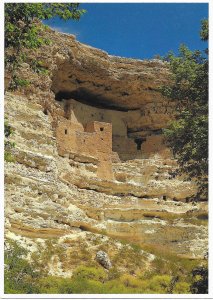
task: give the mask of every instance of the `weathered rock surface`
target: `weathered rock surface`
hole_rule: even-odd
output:
[[[96,259],[98,262],[99,263],[105,268],[108,269],[112,268],[112,265],[107,253],[103,251],[98,251],[96,255]]]
[[[6,107],[10,124],[15,128],[13,139],[16,143],[14,150],[15,163],[6,163],[5,172],[6,225],[7,230],[30,237],[41,238],[59,237],[79,229],[94,232],[104,231],[112,236],[145,243],[163,244],[180,254],[194,254],[194,241],[196,234],[200,240],[195,252],[202,256],[205,248],[203,243],[207,240],[206,227],[197,225],[191,224],[192,219],[206,210],[204,202],[195,204],[176,201],[183,200],[186,195],[190,196],[193,192],[192,184],[171,177],[168,173],[172,170],[174,162],[170,160],[155,159],[149,160],[135,160],[123,163],[115,163],[113,169],[118,180],[110,181],[105,181],[98,179],[84,168],[84,161],[70,167],[70,159],[58,156],[56,142],[49,117],[43,114],[42,107],[33,105],[26,97],[9,94],[6,97]],[[18,118],[22,114],[22,121]],[[28,122],[31,116],[31,123]]]
[[[174,104],[170,104],[157,92],[157,87],[166,81],[167,66],[158,60],[148,61],[141,61],[109,56],[104,52],[79,43],[72,36],[56,33],[51,30],[45,34],[55,42],[52,47],[45,46],[34,55],[41,58],[51,73],[43,77],[33,73],[25,64],[19,73],[28,78],[32,78],[33,84],[25,89],[26,96],[16,93],[7,93],[5,97],[5,112],[9,123],[15,130],[11,139],[17,144],[13,150],[15,162],[5,163],[5,210],[6,232],[7,236],[21,236],[27,239],[44,239],[55,238],[59,240],[68,235],[73,239],[84,233],[98,234],[103,232],[114,238],[121,238],[144,245],[160,246],[177,254],[195,258],[203,257],[207,248],[207,204],[187,202],[196,191],[196,187],[192,181],[185,181],[183,177],[176,177],[174,173],[177,166],[169,150],[163,143],[161,130],[172,117]],[[98,157],[77,152],[60,155],[56,131],[58,120],[74,120],[84,130],[87,120],[93,117],[95,121],[112,123],[112,151],[110,159],[113,176],[109,178],[100,177],[97,171],[100,167]],[[53,257],[52,266],[60,269],[60,263]],[[138,151],[135,140],[144,141]],[[82,118],[80,111],[85,111]],[[122,149],[118,148],[119,142]]]

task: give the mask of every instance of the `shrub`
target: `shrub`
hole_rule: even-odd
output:
[[[127,294],[129,293],[129,289],[123,284],[119,281],[121,280],[111,280],[113,281],[106,282],[105,285],[105,293],[108,294]]]
[[[13,79],[10,85],[10,90],[13,91],[17,89],[19,87],[24,87],[29,86],[30,82],[31,81],[22,78],[18,78],[15,74],[13,77]]]
[[[9,125],[7,120],[5,120],[4,123],[4,134],[5,138],[4,143],[4,160],[8,162],[13,162],[15,161],[13,156],[11,152],[11,149],[15,147],[15,143],[10,141],[9,140],[10,136],[13,135],[14,131],[10,125]]]
[[[167,291],[170,285],[171,280],[171,276],[165,275],[157,275],[150,279],[150,282],[149,287],[152,291],[156,292],[161,293],[167,293]]]
[[[137,288],[135,287],[140,287],[141,283],[141,280],[137,278],[134,276],[127,274],[123,275],[120,279],[121,283],[123,283],[126,287]]]
[[[190,287],[189,283],[183,282],[180,282],[176,283],[176,284],[173,290],[173,294],[189,294],[190,292]]]
[[[120,270],[119,272],[118,269],[115,267],[111,267],[113,268],[109,269],[108,276],[108,280],[111,280],[120,278],[121,274]]]
[[[4,278],[5,288],[5,293],[8,294],[10,293],[15,294],[25,294],[36,293],[38,292],[38,288],[36,284],[36,280],[39,274],[35,270],[33,266],[25,259],[27,252],[24,248],[20,246],[15,242],[11,241],[7,241],[7,247],[5,250],[5,256],[4,260],[5,266]]]
[[[207,267],[203,266],[201,266],[194,268],[192,271],[193,282],[190,288],[191,292],[194,294],[207,294],[208,292],[208,271]]]
[[[40,291],[38,292],[43,293],[55,294],[59,293],[59,285],[61,285],[64,279],[59,278],[51,276],[47,276],[49,277],[41,278],[39,281]]]
[[[107,275],[106,271],[103,270],[105,269],[93,267],[87,267],[82,265],[75,269],[74,273],[73,274],[73,278],[75,279],[82,280],[89,279],[98,281],[102,282],[106,281],[108,276]]]

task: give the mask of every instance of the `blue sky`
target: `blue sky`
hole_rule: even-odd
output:
[[[199,36],[200,24],[201,20],[208,17],[208,4],[202,3],[114,3],[81,3],[80,7],[86,9],[87,13],[78,22],[74,21],[70,21],[64,22],[58,19],[54,19],[44,22],[59,31],[76,35],[77,39],[81,42],[106,51],[112,55],[142,59],[153,58],[156,54],[165,55],[168,51],[172,50],[177,54],[179,45],[184,42],[191,50],[206,48],[206,44],[200,40]]]

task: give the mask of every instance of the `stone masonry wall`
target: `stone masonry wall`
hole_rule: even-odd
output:
[[[80,123],[74,122],[71,120],[63,119],[58,122],[56,129],[56,136],[59,154],[63,156],[68,156],[74,153],[79,153],[86,156],[95,158],[98,160],[97,177],[104,179],[113,179],[112,166],[111,156],[112,154],[112,128],[111,124],[106,123],[102,122],[91,122],[87,124],[84,132],[84,127]]]
[[[170,151],[164,143],[163,135],[155,132],[157,130],[147,130],[145,125],[137,131],[131,132],[134,128],[135,119],[146,118],[145,116],[141,116],[141,112],[138,110],[121,111],[110,109],[105,109],[85,104],[73,99],[70,99],[59,102],[64,110],[66,118],[73,122],[81,125],[81,128],[86,128],[88,123],[98,121],[112,124],[112,150],[117,153],[120,160],[129,160],[137,158],[140,159],[153,157],[157,155],[163,158],[167,158],[171,157]],[[84,131],[89,132],[88,128]],[[143,123],[143,119],[139,122]],[[82,129],[77,131],[82,131]]]

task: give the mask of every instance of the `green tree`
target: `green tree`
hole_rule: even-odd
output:
[[[65,21],[72,19],[75,20],[79,20],[81,16],[85,13],[85,10],[79,8],[79,3],[5,3],[5,49],[6,47],[5,56],[5,67],[12,75],[9,89],[13,90],[20,86],[28,85],[31,82],[19,78],[16,71],[24,59],[23,50],[25,48],[31,48],[29,49],[39,48],[43,44],[51,42],[40,35],[43,26],[36,21],[41,20],[47,20],[55,17],[59,17]]]
[[[183,172],[188,175],[188,179],[192,179],[196,181],[198,187],[197,200],[203,197],[207,197],[208,187],[208,50],[206,50],[202,53],[201,51],[190,51],[185,45],[181,45],[179,51],[179,55],[175,56],[172,52],[166,58],[169,64],[172,75],[171,85],[162,88],[162,93],[171,99],[176,101],[177,105],[177,111],[176,118],[164,132],[169,146],[173,149],[174,154],[177,159],[180,166],[180,172]],[[206,41],[208,38],[208,20],[203,20],[200,35],[202,40]]]
[[[28,253],[24,248],[20,246],[15,242],[11,240],[7,241],[4,253],[4,262],[5,266],[4,279],[5,293],[12,294],[25,293],[29,294],[30,293],[37,293],[38,291],[36,284],[39,273],[35,271],[34,267],[27,261],[25,257]]]
[[[18,70],[22,62],[26,60],[26,55],[23,50],[26,49],[33,49],[38,48],[43,44],[47,44],[50,42],[39,34],[44,26],[36,21],[41,20],[46,20],[57,16],[66,21],[71,19],[75,20],[79,20],[81,16],[85,13],[85,10],[79,8],[79,3],[5,3],[5,67],[6,71],[10,73],[11,77],[8,89],[11,90],[15,90],[19,87],[24,87],[30,84],[30,81],[19,77]],[[14,144],[9,141],[9,136],[13,133],[11,128],[6,121],[5,124],[5,148],[4,157],[6,161],[14,161],[10,151]],[[48,71],[43,67],[41,61],[31,60],[30,63],[31,69],[38,73],[47,74]]]
[[[193,283],[191,284],[190,289],[193,294],[208,294],[208,269],[205,267],[203,265],[192,270]]]
[[[79,3],[5,3],[5,47],[13,47],[18,48],[22,47],[33,48],[39,47],[43,41],[37,36],[39,29],[36,23],[33,22],[36,20],[45,20],[50,19],[57,16],[66,21],[70,19],[79,20],[81,16],[85,13],[85,10],[79,8]]]

